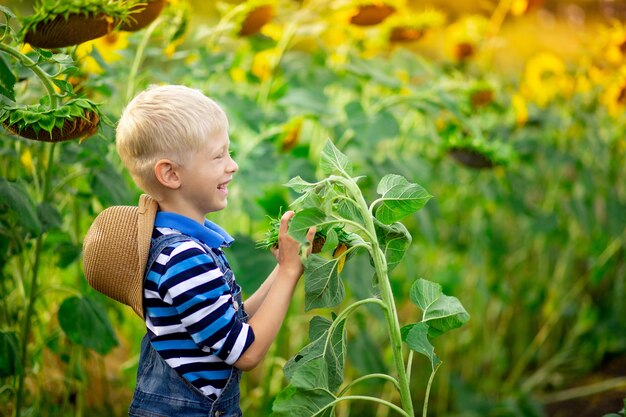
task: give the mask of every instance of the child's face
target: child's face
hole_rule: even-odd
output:
[[[230,143],[228,133],[224,131],[215,134],[209,138],[203,149],[193,155],[181,170],[181,192],[187,206],[203,218],[208,213],[224,209],[227,204],[228,189],[227,187],[238,167],[235,161],[231,158],[229,148]]]

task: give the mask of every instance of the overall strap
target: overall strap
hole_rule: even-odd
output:
[[[205,244],[194,237],[178,233],[174,233],[172,234],[165,234],[160,236],[152,242],[149,254],[144,277],[145,278],[151,269],[153,264],[164,249],[174,243],[192,240],[199,244],[207,254],[211,257],[214,262],[224,274],[228,268],[224,261],[217,255]]]

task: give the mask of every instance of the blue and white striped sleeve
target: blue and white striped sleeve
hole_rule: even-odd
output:
[[[254,341],[254,334],[251,327],[239,319],[233,304],[232,294],[222,272],[211,257],[203,251],[197,243],[192,241],[183,241],[171,253],[158,287],[161,298],[172,305],[178,313],[181,322],[197,345],[203,350],[214,354],[230,365],[234,364]]]

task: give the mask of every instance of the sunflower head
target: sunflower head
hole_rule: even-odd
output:
[[[486,36],[489,22],[485,17],[478,15],[469,15],[461,18],[448,26],[446,36],[446,42],[449,53],[457,62],[463,62],[475,56],[478,52]]]
[[[25,42],[39,48],[58,48],[76,45],[105,35],[109,33],[121,24],[129,21],[129,17],[141,0],[102,1],[98,0],[45,0],[38,3],[35,7],[35,13],[24,20],[21,34]]]
[[[381,23],[395,12],[396,8],[393,6],[384,2],[373,2],[368,4],[362,4],[355,7],[353,15],[350,18],[350,23],[357,26],[374,26]]]
[[[553,53],[544,52],[536,55],[528,60],[525,68],[521,87],[521,91],[525,98],[535,103],[540,107],[544,107],[550,102],[559,97],[567,97],[572,92],[574,85],[572,77],[570,76],[562,59]]]
[[[271,21],[274,15],[274,7],[269,4],[263,4],[251,9],[245,17],[238,32],[239,36],[250,36],[259,32],[265,25]]]
[[[445,15],[437,10],[433,9],[429,9],[419,12],[415,12],[408,10],[399,12],[387,19],[384,24],[384,30],[387,34],[387,39],[393,43],[400,43],[413,42],[422,39],[427,33],[433,29],[441,26],[445,21]]]

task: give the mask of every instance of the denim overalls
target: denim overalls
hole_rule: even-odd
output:
[[[137,384],[129,411],[130,417],[242,417],[240,406],[240,388],[241,370],[233,366],[227,384],[216,401],[211,400],[169,366],[152,346],[146,333],[142,341],[137,378]],[[237,314],[240,320],[246,322],[248,318],[243,308],[241,293],[241,289],[235,282],[232,271],[226,265],[223,259],[213,253],[208,246],[193,237],[176,233],[163,235],[152,242],[146,272],[148,273],[152,265],[163,249],[175,242],[193,240],[199,243],[213,259],[223,273],[233,295],[233,299],[237,304]]]

